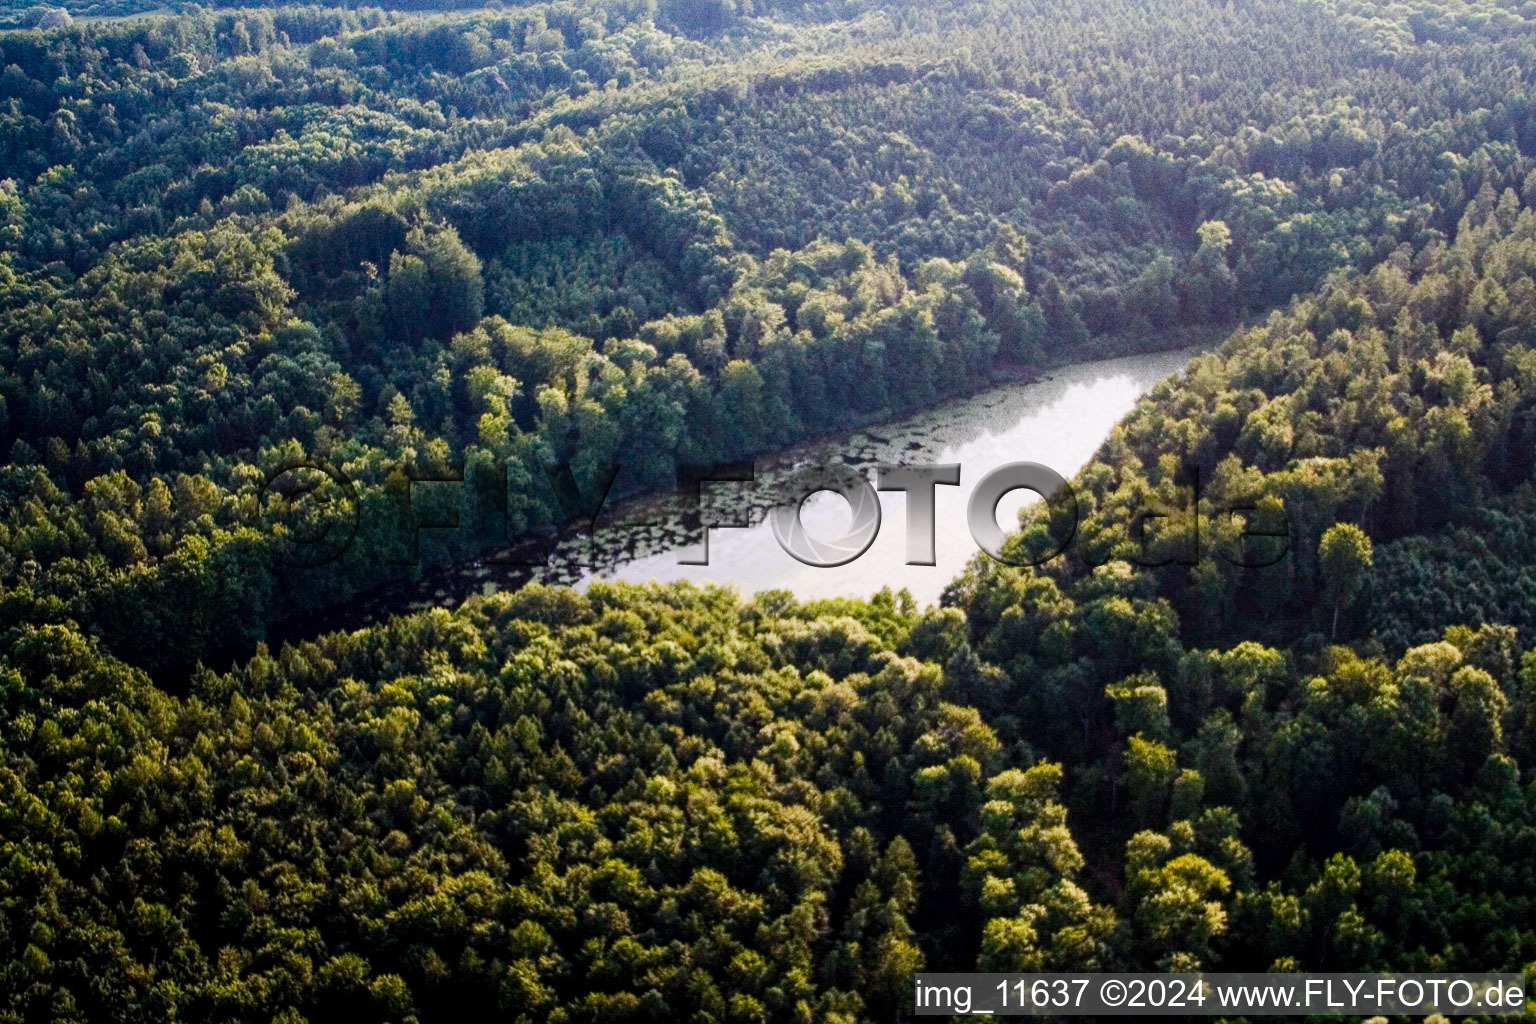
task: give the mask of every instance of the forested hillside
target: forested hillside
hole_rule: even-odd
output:
[[[1084,524],[1072,557],[1029,570],[979,560],[937,608],[920,612],[901,596],[800,605],[788,594],[595,584],[587,594],[537,586],[258,656],[225,676],[201,670],[185,696],[169,695],[70,625],[21,628],[6,670],[2,781],[5,1007],[17,1019],[454,1019],[476,1012],[523,1020],[890,1021],[918,969],[1524,969],[1536,956],[1530,897],[1536,878],[1536,656],[1515,628],[1488,619],[1475,586],[1471,606],[1376,600],[1439,571],[1422,546],[1456,550],[1463,573],[1498,564],[1458,539],[1493,515],[1529,528],[1536,217],[1510,195],[1474,204],[1456,237],[1331,287],[1233,338],[1148,398],[1077,481]],[[1121,517],[1151,500],[1176,508],[1179,464],[1206,469],[1205,543],[1229,551],[1241,529],[1216,512],[1240,494],[1262,515],[1288,515],[1297,549],[1276,565],[1250,570],[1132,569]],[[1519,608],[1529,588],[1495,581],[1494,603]],[[1176,517],[1145,554],[1188,542]],[[1013,541],[1025,549],[1050,528],[1044,510]]]
[[[448,14],[276,6],[0,33],[0,1020],[845,1022],[894,1020],[917,969],[1525,969],[1536,960],[1536,577],[1536,136],[1531,5],[1289,2],[748,4],[592,0]],[[1228,340],[1146,398],[1074,481],[1080,521],[1064,555],[1032,569],[978,559],[929,610],[896,593],[830,603],[675,586],[522,589],[272,651],[262,641],[273,623],[344,601],[392,575],[415,530],[399,513],[412,478],[465,474],[458,536],[421,542],[426,560],[462,557],[550,532],[566,515],[544,467],[566,460],[583,488],[617,462],[621,492],[673,487],[676,465],[747,457],[1041,367],[1221,331]],[[268,475],[299,462],[334,465],[353,481],[367,531],[322,569],[287,566]],[[1011,555],[1055,545],[1061,505],[1024,519]]]
[[[618,462],[617,493],[671,486],[676,463],[738,458],[967,390],[1016,368],[1176,343],[1178,334],[1260,313],[1335,272],[1447,237],[1479,191],[1530,190],[1532,40],[1520,8],[1331,8],[1314,4],[888,5],[839,18],[705,17],[705,10],[591,1],[444,17],[315,8],[210,12],[0,34],[0,339],[0,576],[9,591],[0,620],[83,622],[116,652],[162,677],[180,677],[213,652],[249,652],[273,621],[333,603],[401,572],[413,527],[402,511],[406,477],[466,475],[459,533],[428,538],[427,561],[540,535],[565,519],[541,467],[568,459],[582,487]],[[355,482],[367,529],[336,563],[294,575],[274,547],[270,474],[301,460],[331,463]]]

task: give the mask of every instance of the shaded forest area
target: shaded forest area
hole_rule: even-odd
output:
[[[428,16],[318,8],[221,11],[0,33],[0,704],[0,1019],[443,1020],[478,1013],[529,1021],[890,1021],[915,969],[1525,969],[1536,960],[1536,663],[1531,558],[1536,530],[1536,217],[1530,4],[1320,3],[661,5],[636,0]],[[260,643],[271,622],[344,600],[385,576],[400,530],[369,534],[323,570],[284,568],[264,479],[295,458],[342,466],[368,520],[389,523],[406,480],[460,468],[507,520],[466,504],[458,540],[422,545],[437,560],[552,528],[563,516],[542,465],[568,458],[580,482],[619,461],[630,489],[670,485],[676,464],[738,458],[974,388],[1017,368],[1135,350],[1197,325],[1233,333],[1143,400],[1075,481],[1082,519],[1070,555],[1035,570],[978,559],[930,610],[897,593],[828,603],[673,586],[526,589],[273,651]],[[1288,556],[1261,570],[1186,551],[1245,552],[1244,530],[1282,522]],[[1054,543],[1046,509],[1023,520],[1009,550],[1022,555]],[[1169,513],[1136,544],[1130,520],[1151,505]],[[256,651],[225,673],[200,664],[229,647]]]
[[[186,695],[169,694],[72,625],[24,625],[0,678],[7,720],[0,757],[5,1012],[13,1019],[446,1020],[477,1012],[530,1021],[881,1021],[900,1012],[914,969],[1527,970],[1536,955],[1530,896],[1536,876],[1536,653],[1513,625],[1382,595],[1435,586],[1436,565],[1419,546],[1460,545],[1485,517],[1529,523],[1536,217],[1510,194],[1470,209],[1457,236],[1328,287],[1232,338],[1153,391],[1076,481],[1083,521],[1074,556],[1032,570],[978,558],[935,608],[919,611],[904,594],[801,604],[788,593],[595,583],[586,594],[538,585],[259,655],[226,675],[199,669]],[[1232,550],[1245,526],[1218,513],[1243,495],[1259,518],[1287,515],[1297,547],[1278,565],[1242,571],[1219,559],[1138,571],[1127,560],[1187,546],[1191,524],[1172,514],[1142,553],[1124,524],[1149,503],[1177,511],[1185,465],[1208,471],[1200,526],[1211,549]],[[1050,510],[1036,511],[1011,542],[1018,551],[1049,542]],[[1493,582],[1498,608],[1528,604],[1529,588]],[[1448,487],[1476,513],[1455,524],[1462,506],[1430,495]]]
[[[1184,5],[892,5],[833,20],[734,17],[708,33],[681,34],[653,4],[589,2],[440,17],[316,8],[207,12],[0,35],[0,338],[0,577],[7,589],[0,623],[77,620],[130,661],[171,680],[216,652],[251,651],[273,621],[339,602],[392,576],[414,524],[401,511],[411,478],[465,474],[461,529],[422,545],[428,563],[548,532],[566,518],[541,467],[568,459],[581,486],[619,462],[619,493],[673,485],[675,465],[744,457],[980,386],[1000,371],[1170,343],[1173,331],[1259,314],[1335,274],[1452,237],[1468,203],[1485,190],[1530,198],[1531,38],[1520,7],[1335,9],[1315,4]],[[366,534],[325,569],[286,569],[271,476],[297,460],[327,461],[355,481]]]

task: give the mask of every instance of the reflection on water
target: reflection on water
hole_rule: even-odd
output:
[[[806,444],[758,465],[758,484],[706,484],[705,522],[753,522],[753,526],[710,530],[707,565],[680,564],[702,556],[699,532],[679,529],[681,506],[671,497],[629,503],[599,526],[591,564],[602,566],[595,578],[638,582],[651,580],[733,584],[746,593],[785,587],[803,598],[868,595],[885,586],[908,589],[921,604],[933,602],[977,550],[965,524],[966,503],[975,484],[990,471],[1008,462],[1037,461],[1070,478],[1090,459],[1113,427],[1155,383],[1183,367],[1190,349],[1069,366],[1038,383],[1009,385],[892,423],[837,439]],[[906,565],[906,498],[899,492],[881,492],[883,524],[873,545],[859,559],[834,569],[803,565],[780,548],[765,517],[775,481],[794,466],[833,463],[849,464],[874,482],[874,467],[883,464],[960,464],[960,486],[936,488],[936,566]],[[811,535],[832,539],[847,532],[851,509],[842,497],[824,491],[811,497],[802,508],[802,520]],[[1035,495],[1018,490],[1005,496],[997,511],[1006,526]],[[577,579],[580,586],[595,577],[586,569]]]
[[[690,565],[702,555],[701,532],[673,495],[631,500],[603,512],[594,537],[566,536],[556,545],[545,568],[530,570],[470,562],[430,571],[420,579],[386,587],[330,611],[274,627],[268,639],[275,644],[304,640],[330,631],[361,628],[395,615],[437,606],[456,607],[470,595],[518,587],[531,580],[585,587],[594,579],[732,584],[746,593],[785,587],[803,598],[870,595],[882,587],[907,588],[921,604],[931,603],[977,551],[964,520],[967,499],[978,481],[997,466],[1016,461],[1040,462],[1069,479],[1088,461],[1112,428],[1156,382],[1182,369],[1193,348],[1068,366],[1039,382],[1010,384],[875,428],[803,445],[757,463],[754,484],[706,484],[701,518],[706,522],[751,524],[709,531],[709,565]],[[881,493],[882,523],[876,542],[859,558],[839,568],[815,568],[796,561],[781,549],[765,519],[785,474],[798,466],[840,464],[853,467],[873,483],[877,465],[960,463],[960,486],[935,488],[936,566],[907,566],[905,498],[901,493]],[[812,536],[831,540],[846,533],[852,513],[842,497],[821,492],[805,502],[802,520]],[[1006,525],[1032,494],[1017,490],[998,505],[998,520]]]

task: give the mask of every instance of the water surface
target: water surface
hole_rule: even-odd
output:
[[[987,472],[1012,461],[1037,461],[1069,479],[1091,458],[1114,426],[1155,383],[1180,370],[1197,348],[1077,364],[1055,370],[1040,381],[1011,383],[873,428],[808,443],[757,460],[754,484],[707,484],[703,512],[686,509],[673,494],[619,501],[601,514],[595,535],[566,534],[555,545],[544,568],[517,568],[473,560],[427,571],[419,578],[385,586],[325,612],[277,625],[268,635],[274,645],[305,640],[331,631],[359,629],[397,615],[434,607],[456,607],[469,596],[522,586],[531,580],[585,587],[594,580],[673,581],[731,585],[747,594],[783,587],[806,599],[869,596],[884,587],[908,590],[920,604],[931,604],[978,551],[965,523],[966,500]],[[936,566],[907,566],[905,495],[881,492],[882,524],[876,541],[861,557],[839,568],[818,568],[799,563],[780,547],[766,518],[786,474],[801,466],[835,464],[852,467],[873,484],[879,465],[960,464],[961,485],[936,487]],[[811,535],[829,539],[844,535],[852,513],[842,497],[824,492],[806,501],[801,517]],[[709,565],[685,564],[701,556],[699,520],[750,524],[709,531]],[[1006,526],[1033,494],[1016,490],[998,505],[998,520]]]
[[[1188,349],[1073,365],[1055,371],[1042,381],[1007,385],[878,427],[800,446],[758,463],[757,484],[709,484],[704,519],[754,523],[746,528],[711,529],[708,565],[682,564],[702,556],[698,535],[678,528],[683,510],[673,497],[630,502],[597,531],[597,552],[584,559],[601,568],[578,573],[578,586],[597,578],[635,582],[657,580],[735,585],[745,593],[784,587],[802,598],[866,596],[885,586],[908,589],[920,604],[932,603],[978,550],[965,524],[966,503],[977,482],[993,469],[1017,460],[1042,463],[1069,479],[1088,462],[1112,429],[1153,385],[1182,368],[1194,351]],[[959,463],[961,485],[936,487],[936,564],[931,566],[906,565],[906,497],[898,492],[881,492],[882,524],[874,544],[854,562],[835,568],[810,567],[795,560],[777,543],[765,513],[778,492],[771,483],[797,466],[833,463],[849,464],[873,483],[877,465]],[[811,497],[802,508],[802,520],[811,535],[830,539],[846,534],[852,510],[841,496],[824,491]],[[999,521],[1007,527],[1034,495],[1021,489],[1005,496],[998,508]]]

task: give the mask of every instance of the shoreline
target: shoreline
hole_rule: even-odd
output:
[[[634,523],[645,535],[631,537],[616,550],[605,548],[579,527],[563,529],[557,536],[527,540],[512,546],[481,549],[476,555],[422,568],[420,575],[375,586],[325,610],[286,618],[269,627],[264,643],[271,651],[329,634],[366,628],[396,615],[411,614],[434,607],[457,607],[470,597],[491,589],[516,589],[530,582],[575,586],[618,570],[626,565],[679,547],[676,537],[657,536],[664,529],[653,523]],[[951,396],[934,406],[885,415],[829,433],[800,439],[792,444],[753,456],[767,479],[813,449],[866,435],[876,445],[887,441],[879,431],[998,393],[1049,383],[1062,371],[1121,360],[1188,352],[1190,358],[1212,342],[1211,331],[1191,345],[1188,331],[1178,335],[1179,344],[1126,354],[1037,367],[1000,368],[1000,373],[987,385]],[[604,506],[604,520],[598,531],[618,529],[628,517],[642,516],[668,497],[667,491],[654,489],[620,495]],[[596,543],[606,558],[600,571],[576,563],[576,556],[561,558],[561,553]],[[759,523],[769,506],[751,508],[749,518]]]

